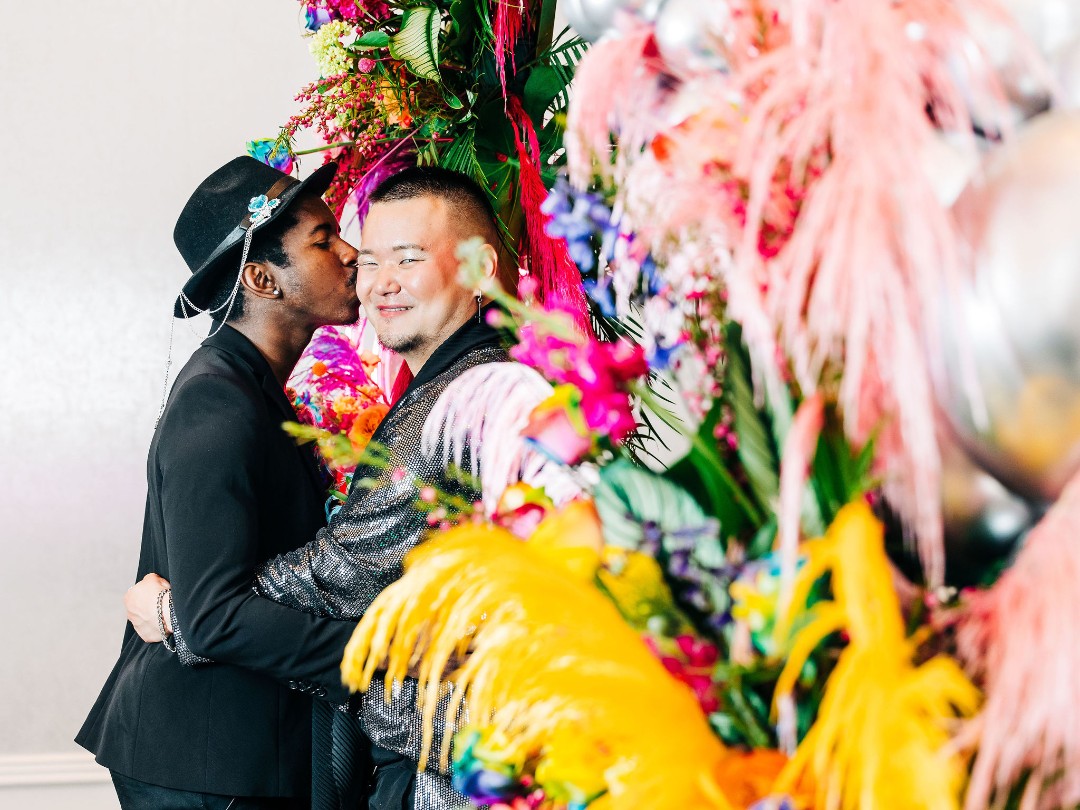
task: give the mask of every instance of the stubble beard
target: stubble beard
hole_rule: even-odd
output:
[[[417,334],[412,335],[386,336],[377,335],[381,344],[385,347],[400,354],[406,354],[414,352],[423,347],[426,341],[423,335]]]

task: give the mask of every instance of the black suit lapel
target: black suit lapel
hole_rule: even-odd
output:
[[[282,417],[282,421],[297,421],[295,412],[285,395],[284,391],[278,384],[276,379],[271,376],[262,376],[262,387],[268,399]],[[311,446],[307,444],[302,445],[297,444],[296,449],[300,456],[304,467],[317,491],[324,494],[326,486],[322,473]]]
[[[227,324],[203,341],[205,345],[211,346],[230,353],[247,363],[260,383],[264,393],[270,402],[272,410],[278,413],[284,421],[296,421],[296,414],[286,396],[283,389],[278,383],[269,364],[255,345],[244,335]],[[295,448],[310,479],[320,496],[325,494],[327,485],[314,454],[309,446],[296,444]]]

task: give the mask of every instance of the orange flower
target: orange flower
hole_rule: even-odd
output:
[[[373,384],[369,384],[358,387],[357,392],[366,402],[375,402],[383,398],[383,390],[378,386]]]
[[[377,403],[360,411],[355,420],[348,434],[349,439],[358,450],[365,448],[376,429],[390,408],[382,403]]]
[[[788,762],[788,757],[778,750],[762,748],[743,753],[733,752],[722,761],[715,774],[716,781],[733,807],[748,808],[763,799],[774,797],[773,789],[779,775]],[[794,795],[786,795],[793,807],[802,809],[812,806],[812,791],[804,778],[796,787]]]
[[[381,358],[377,355],[369,351],[365,351],[360,354],[360,361],[365,372],[370,377],[376,368],[381,362]]]
[[[361,407],[356,397],[349,395],[341,395],[332,400],[331,407],[333,411],[339,418],[345,415],[357,413],[360,411]]]

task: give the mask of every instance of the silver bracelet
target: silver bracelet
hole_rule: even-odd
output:
[[[171,589],[167,588],[160,591],[157,597],[156,605],[157,623],[163,646],[170,652],[176,653],[175,643],[171,638],[171,634],[166,631],[163,613],[163,601],[166,594],[170,593]]]

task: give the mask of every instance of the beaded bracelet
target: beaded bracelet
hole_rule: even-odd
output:
[[[166,594],[170,593],[171,589],[167,588],[160,591],[157,597],[156,605],[157,623],[162,642],[165,648],[170,652],[176,652],[175,642],[171,640],[171,634],[166,631],[163,613],[163,601]]]

